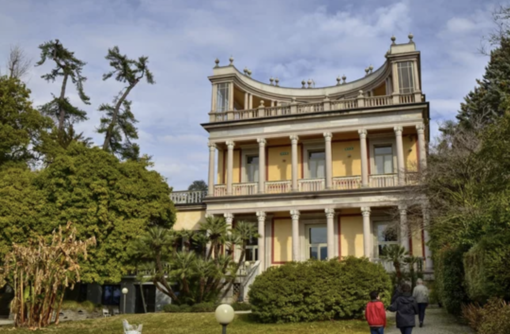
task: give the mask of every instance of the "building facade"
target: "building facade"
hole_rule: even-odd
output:
[[[416,179],[412,176],[426,167],[429,132],[429,105],[422,90],[420,55],[410,34],[408,43],[396,44],[394,38],[382,66],[375,71],[371,66],[365,70],[365,77],[348,83],[345,77],[338,78],[335,86],[316,88],[311,81],[303,81],[301,88],[280,87],[278,79],[271,78],[269,85],[253,79],[249,70],[238,71],[231,57],[229,65],[220,66],[218,60],[209,79],[212,85],[211,109],[208,122],[201,125],[209,134],[209,151],[208,192],[174,192],[171,197],[179,210],[175,229],[196,229],[206,215],[223,216],[229,226],[238,221],[255,221],[261,238],[249,249],[247,260],[255,261],[259,271],[291,261],[302,261],[312,258],[320,260],[351,255],[364,256],[377,261],[382,247],[389,244],[399,244],[415,256],[424,258],[424,270],[432,271],[427,230],[409,227],[403,199]],[[399,210],[400,220],[399,228],[395,229],[388,212],[393,208]],[[423,222],[427,223],[427,215],[424,207]]]

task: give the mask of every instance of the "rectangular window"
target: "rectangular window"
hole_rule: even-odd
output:
[[[246,164],[247,177],[247,181],[251,183],[258,182],[259,180],[259,157],[257,156],[247,156],[246,159],[247,159]]]
[[[397,230],[389,223],[384,223],[376,223],[374,227],[374,232],[376,239],[376,246],[377,256],[381,255],[383,247],[388,245],[395,244],[399,244],[398,239]]]
[[[259,260],[258,255],[258,245],[259,239],[255,237],[251,236],[247,243],[245,258],[246,261],[257,261]]]
[[[374,148],[374,155],[376,171],[377,174],[390,174],[394,173],[393,166],[393,153],[392,146],[390,145],[388,146],[382,146]]]
[[[325,176],[325,152],[323,151],[314,151],[308,153],[309,178],[314,179],[320,178],[324,178]]]
[[[398,69],[399,89],[400,93],[405,94],[409,94],[414,92],[414,73],[413,62],[408,61],[406,62],[401,62],[397,63]]]
[[[326,260],[328,251],[327,250],[327,231],[326,226],[314,226],[308,228],[309,253],[309,258],[319,260]]]
[[[216,111],[219,112],[223,112],[228,110],[229,106],[229,83],[221,83],[217,85],[217,92]]]

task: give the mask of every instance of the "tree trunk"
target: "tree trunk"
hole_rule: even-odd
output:
[[[138,81],[135,81],[135,82],[129,85],[121,97],[120,97],[115,106],[114,111],[111,122],[106,132],[105,139],[103,146],[103,150],[108,150],[112,136],[113,130],[117,121],[117,118],[121,107],[123,102],[124,102],[131,90],[134,88]]]
[[[143,305],[144,311],[144,313],[147,313],[147,309],[144,295],[142,283],[140,281],[139,287],[140,285],[140,291]]]
[[[65,111],[63,107],[63,104],[65,100],[65,94],[68,77],[68,74],[64,74],[64,78],[62,83],[61,92],[59,99],[59,122],[58,129],[61,134],[64,129],[65,115]]]

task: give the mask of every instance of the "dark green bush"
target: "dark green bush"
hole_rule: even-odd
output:
[[[440,301],[449,313],[460,315],[463,304],[467,304],[469,300],[464,287],[464,273],[463,258],[464,250],[462,249],[445,248],[436,254],[434,263],[435,285]]]
[[[232,304],[231,305],[235,311],[248,311],[252,309],[251,305],[247,303],[241,303],[237,302]]]
[[[199,304],[195,304],[190,307],[190,312],[200,313],[205,312],[214,312],[216,308],[216,305],[213,303],[197,303]]]
[[[380,291],[383,301],[387,305],[390,299],[391,283],[389,276],[381,265],[371,263],[365,258],[349,257],[342,261],[335,260],[325,261],[312,261],[300,263],[289,263],[279,267],[272,267],[256,278],[249,292],[249,297],[254,317],[261,322],[295,322],[337,319],[345,319],[362,318],[364,308],[369,299],[369,293],[374,290]]]
[[[168,304],[163,307],[163,311],[169,313],[177,313],[182,312],[180,306],[175,304]]]

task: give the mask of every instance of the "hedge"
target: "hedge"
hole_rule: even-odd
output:
[[[342,261],[335,259],[328,261],[311,261],[298,263],[292,262],[279,267],[272,267],[262,274],[257,276],[249,292],[249,299],[252,306],[252,314],[259,322],[270,323],[314,321],[336,319],[361,319],[366,304],[369,300],[369,292],[376,290],[380,292],[383,301],[387,306],[390,300],[391,282],[389,276],[381,265],[372,263],[366,258],[348,257]]]

